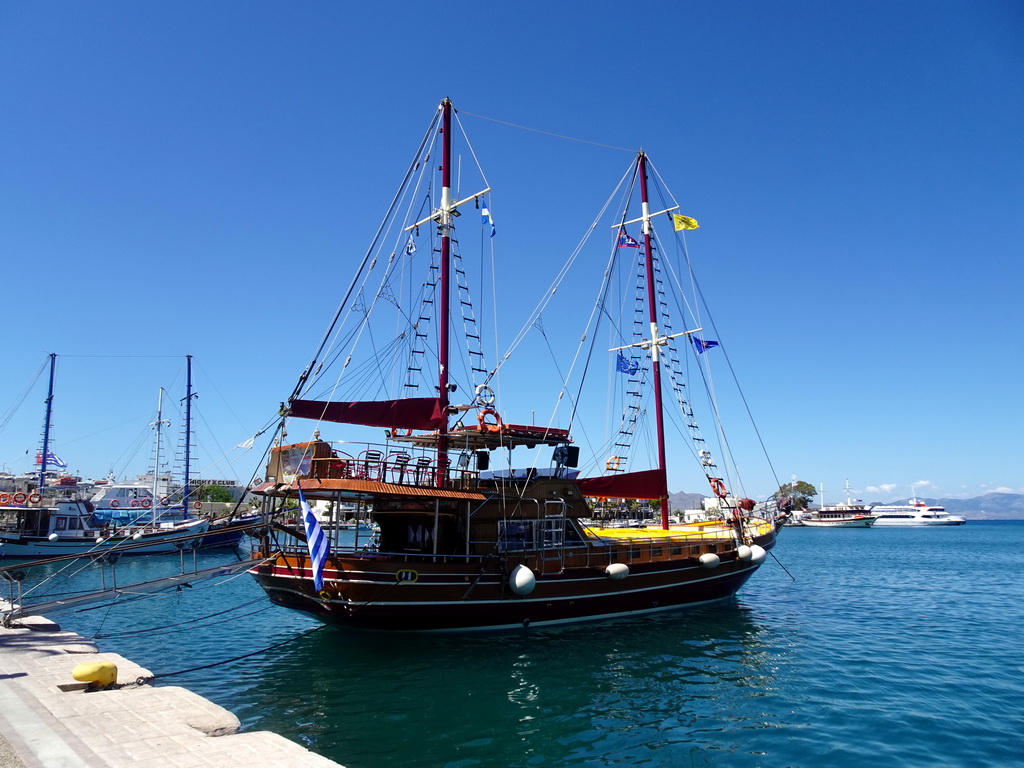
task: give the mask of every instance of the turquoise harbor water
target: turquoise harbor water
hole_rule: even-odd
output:
[[[236,712],[246,728],[273,730],[351,768],[510,766],[997,766],[1024,765],[1024,522],[971,522],[960,528],[869,530],[785,529],[774,553],[792,577],[771,557],[732,603],[665,616],[495,637],[348,636],[330,628],[303,635],[319,625],[302,615],[269,605],[249,576],[52,618],[160,674],[214,663],[284,642],[272,652],[186,674],[160,678],[158,684],[183,685]],[[157,570],[157,557],[118,563],[119,584]],[[96,578],[95,567],[74,579]]]

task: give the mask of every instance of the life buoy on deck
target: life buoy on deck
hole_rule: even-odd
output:
[[[133,508],[137,508],[139,505],[139,500],[137,499],[133,499],[129,502],[129,506]]]
[[[0,505],[6,505],[10,503],[11,498],[8,493],[0,493]]]
[[[617,471],[621,468],[622,458],[618,456],[611,456],[606,462],[606,469],[610,471]]]
[[[482,408],[477,415],[480,431],[485,432],[500,433],[504,425],[500,416],[493,408]],[[484,420],[488,414],[494,416],[495,422],[490,424]]]
[[[146,509],[150,508],[152,504],[151,500],[147,498],[148,499],[143,499],[141,502],[141,506]]]
[[[114,499],[110,501],[110,507],[113,508],[117,508],[120,506],[120,502],[116,499]]]
[[[13,495],[13,500],[15,504],[23,504],[27,498],[27,494],[22,492],[18,492]]]
[[[197,501],[193,503],[193,505],[194,509],[199,510],[203,509],[202,508],[202,502]]]
[[[169,497],[165,496],[160,499],[160,504],[165,505],[169,502]]]
[[[727,494],[726,488],[724,482],[721,478],[709,478],[709,480],[712,490],[717,497],[724,498]]]
[[[41,494],[37,492],[32,492],[34,493],[29,494],[28,499],[29,503],[36,504],[41,501]]]

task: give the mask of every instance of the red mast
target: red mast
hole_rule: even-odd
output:
[[[660,364],[660,349],[667,341],[660,336],[657,324],[657,306],[654,288],[654,276],[651,233],[652,229],[647,184],[647,161],[645,153],[640,152],[638,159],[641,193],[643,238],[647,284],[648,307],[651,337],[652,377],[655,401],[658,459],[658,468],[662,476],[667,494],[666,454]],[[661,498],[661,520],[663,529],[669,530],[669,503],[666,495]]]
[[[441,252],[440,257],[439,372],[439,402],[443,421],[438,430],[436,483],[442,487],[447,479],[448,454],[449,362],[450,263],[452,202],[451,197],[451,102],[447,98],[442,101],[442,183],[440,213]]]

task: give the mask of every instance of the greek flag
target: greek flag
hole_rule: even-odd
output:
[[[68,464],[51,451],[46,451],[46,460],[47,466],[61,468],[66,468]],[[42,461],[42,451],[37,451],[36,456],[36,465],[41,467]]]
[[[314,577],[314,587],[318,593],[323,587],[323,572],[326,560],[329,554],[329,542],[300,488],[299,493],[300,504],[302,511],[304,524]]]
[[[485,204],[482,208],[482,225],[490,225],[490,236],[494,237],[496,233],[496,229],[488,207]]]

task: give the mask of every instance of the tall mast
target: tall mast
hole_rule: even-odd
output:
[[[158,405],[156,421],[151,426],[155,426],[155,440],[154,463],[152,493],[153,497],[152,511],[151,516],[154,523],[156,522],[158,516],[157,509],[157,501],[159,497],[160,451],[160,439],[162,426],[166,423],[162,418],[162,404],[164,391],[161,386],[158,395]]]
[[[641,193],[643,240],[647,288],[648,309],[651,335],[652,379],[655,401],[658,458],[658,468],[662,477],[666,482],[666,494],[667,490],[666,454],[661,380],[660,347],[668,341],[661,338],[657,323],[657,306],[654,288],[654,277],[652,243],[652,230],[647,181],[647,159],[645,153],[641,151],[638,158]],[[669,530],[669,501],[665,494],[661,499],[661,520],[663,529]]]
[[[47,466],[47,458],[49,451],[49,436],[51,424],[53,394],[55,375],[55,367],[56,353],[50,353],[50,364],[48,394],[46,400],[42,449],[40,460],[40,467],[38,479],[38,489],[41,493],[45,485],[45,474]]]
[[[442,103],[442,183],[440,213],[441,250],[440,277],[439,358],[439,404],[442,415],[442,422],[438,429],[436,485],[443,486],[447,478],[449,383],[448,365],[449,361],[450,264],[452,204],[451,189],[451,102],[446,97]]]
[[[187,379],[185,405],[184,461],[183,482],[183,496],[182,501],[183,511],[186,515],[188,511],[190,484],[190,458],[191,436],[191,403],[194,396],[192,390],[192,355],[186,355],[187,367]]]

